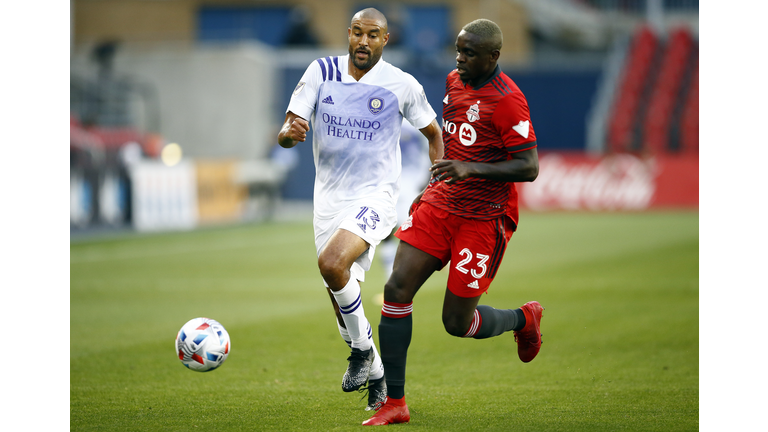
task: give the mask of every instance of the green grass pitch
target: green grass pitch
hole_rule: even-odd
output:
[[[298,221],[74,242],[70,244],[70,430],[358,430],[369,415],[359,393],[344,393],[339,389],[349,350],[338,335],[331,306],[317,270],[311,223]],[[635,431],[697,430],[699,426],[699,242],[698,212],[600,213],[523,213],[519,231],[513,236],[498,275],[480,304],[511,309],[536,299],[546,308],[541,323],[545,341],[537,358],[527,365],[519,362],[512,333],[485,340],[466,340],[449,336],[442,328],[440,314],[446,272],[436,273],[419,292],[414,303],[414,333],[408,359],[406,397],[413,417],[408,425],[387,426],[396,430]],[[172,348],[177,331],[187,320],[200,316],[215,318],[228,329],[233,351],[220,369],[207,373],[192,372],[181,365]],[[377,262],[362,286],[365,307],[376,337],[381,308],[374,299],[383,289],[383,272]]]

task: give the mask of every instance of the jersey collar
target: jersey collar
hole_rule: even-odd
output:
[[[383,55],[379,60],[358,82],[349,74],[349,65],[348,63],[350,54],[347,54],[343,63],[345,64],[344,70],[341,71],[343,76],[347,78],[348,82],[355,82],[366,83],[366,82],[374,79],[373,77],[379,73],[377,72],[381,69],[380,65],[385,62],[384,61]],[[341,80],[344,81],[344,79]]]
[[[480,84],[476,87],[471,87],[468,83],[464,85],[467,86],[473,89],[473,90],[477,90],[481,88],[490,82],[498,76],[501,72],[501,70],[498,64],[497,64],[491,76],[484,82]]]

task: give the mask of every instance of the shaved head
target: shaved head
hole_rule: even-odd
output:
[[[471,33],[480,37],[485,48],[492,50],[500,50],[502,46],[503,38],[500,27],[492,21],[485,19],[478,19],[467,24],[461,29],[467,33]]]
[[[383,33],[387,34],[388,30],[388,25],[386,17],[378,10],[374,8],[367,8],[357,12],[352,18],[352,24],[357,20],[371,20],[378,21]]]
[[[383,49],[389,39],[387,19],[381,12],[374,8],[367,8],[356,13],[352,18],[350,28],[348,29],[349,49],[349,60],[350,70],[353,77],[358,80],[379,61],[382,55]]]

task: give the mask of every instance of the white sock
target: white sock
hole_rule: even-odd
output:
[[[342,326],[339,323],[337,319],[335,319],[335,321],[338,327],[339,331],[340,334],[343,340],[351,347],[351,339],[347,330],[347,329]]]
[[[353,276],[342,290],[332,292],[336,301],[339,306],[347,331],[352,342],[352,348],[356,348],[362,350],[367,350],[371,348],[372,344],[372,335],[369,323],[365,316],[361,296],[360,286],[357,280]]]
[[[382,378],[384,375],[384,369],[382,361],[376,348],[374,343],[372,345],[375,355],[371,368],[369,376],[369,380],[376,380]]]

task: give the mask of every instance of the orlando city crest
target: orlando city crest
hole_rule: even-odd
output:
[[[374,97],[369,99],[368,104],[368,108],[371,113],[375,115],[381,112],[384,106],[384,102],[382,98],[376,97]]]
[[[469,121],[474,122],[480,119],[479,112],[479,105],[480,101],[477,102],[477,103],[471,106],[470,107],[466,113]]]

